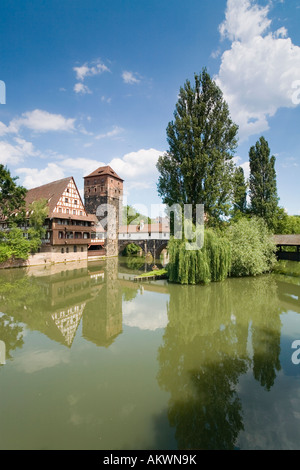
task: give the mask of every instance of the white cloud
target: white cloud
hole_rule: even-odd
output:
[[[39,156],[40,154],[34,147],[32,143],[18,137],[13,140],[17,143],[12,143],[5,141],[0,141],[0,163],[4,165],[14,165],[18,164],[23,161],[26,157],[31,156],[31,157],[35,156]]]
[[[57,180],[61,179],[67,176],[72,176],[74,172],[82,178],[100,167],[108,165],[112,167],[120,177],[125,180],[125,194],[127,194],[133,189],[142,190],[155,187],[158,177],[158,173],[156,166],[158,158],[164,152],[151,148],[149,149],[141,149],[137,151],[126,154],[121,158],[114,158],[108,162],[102,162],[94,159],[82,158],[73,158],[61,155],[52,154],[49,158],[56,161],[48,163],[46,167],[41,169],[24,167],[16,169],[16,173],[21,177],[21,184],[29,189]],[[7,149],[2,155],[6,155],[5,162],[14,158],[14,163],[17,164],[24,159],[25,149],[27,149],[27,155],[31,152],[35,152],[34,148],[29,145],[31,143],[24,143],[23,147],[17,146]],[[45,154],[39,153],[41,159]],[[78,184],[82,183],[82,180],[78,179]],[[1,155],[1,141],[0,143],[0,155]]]
[[[240,129],[239,135],[242,140],[253,134],[258,134],[265,131],[269,128],[269,118],[275,115],[278,109],[282,107],[295,107],[293,83],[300,78],[300,48],[292,43],[291,39],[287,37],[287,30],[283,27],[272,33],[268,31],[272,21],[268,18],[269,6],[262,7],[249,0],[228,0],[225,20],[220,27],[221,36],[232,41],[230,48],[223,53],[219,72],[215,79],[224,94],[224,98],[228,102],[233,120],[239,125]]]
[[[22,185],[29,189],[43,185],[63,178],[65,177],[65,173],[63,168],[59,165],[55,163],[49,163],[46,168],[40,170],[32,168],[20,168],[16,170],[16,173],[21,176],[23,175],[22,181]]]
[[[60,131],[73,131],[74,127],[75,119],[66,118],[60,114],[53,114],[43,110],[36,109],[33,111],[23,113],[21,118],[16,118],[11,121],[9,127],[10,131],[18,133],[20,127],[25,127],[29,129],[37,132]]]
[[[240,165],[239,166],[243,169],[245,178],[246,180],[249,179],[250,175],[250,165],[249,161],[247,162],[245,162]]]
[[[138,79],[135,73],[128,71],[124,71],[122,74],[123,81],[128,84],[136,84],[140,82],[140,79]]]
[[[123,320],[124,324],[130,327],[136,327],[142,330],[147,330],[154,331],[158,329],[161,329],[166,327],[168,323],[168,317],[166,308],[167,299],[165,295],[163,300],[160,296],[160,298],[154,298],[155,306],[157,308],[153,308],[153,298],[151,302],[141,304],[139,296],[134,303],[130,302],[124,302],[123,307]],[[143,296],[147,296],[148,292],[144,292]],[[165,299],[165,303],[161,302]]]
[[[115,137],[121,134],[124,130],[124,129],[118,126],[114,126],[112,130],[102,134],[97,135],[95,138],[99,140],[100,139],[106,138],[110,138]]]
[[[83,176],[85,176],[100,167],[108,164],[91,159],[83,158],[66,158],[60,162],[60,165],[66,169],[68,169],[69,173],[73,171],[73,170],[82,172]]]
[[[152,148],[148,149],[141,149],[137,151],[126,154],[121,158],[115,158],[110,162],[110,166],[123,178],[126,180],[128,187],[133,188],[148,188],[153,187],[158,177],[158,173],[156,166],[159,156],[164,153],[160,151]]]
[[[83,81],[86,77],[98,75],[104,72],[110,72],[109,68],[105,65],[99,60],[98,60],[91,63],[90,64],[86,63],[81,66],[77,67],[74,67],[73,70],[75,71],[77,80]]]
[[[75,93],[86,94],[90,94],[92,93],[88,86],[87,86],[80,82],[79,82],[74,85],[74,89]]]
[[[269,10],[268,6],[264,7],[254,4],[252,0],[228,0],[225,16],[225,21],[221,24],[219,28],[222,38],[227,38],[233,41],[239,41],[246,42],[257,36],[263,34],[270,26],[271,22],[267,17]]]

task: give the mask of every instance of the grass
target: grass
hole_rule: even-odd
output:
[[[153,277],[167,275],[167,270],[164,268],[163,268],[159,270],[155,270],[150,272],[144,273],[135,277],[142,278],[151,278]]]

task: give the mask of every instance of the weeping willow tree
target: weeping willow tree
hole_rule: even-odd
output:
[[[210,229],[205,229],[204,244],[202,249],[193,251],[186,250],[186,245],[184,240],[179,240],[172,238],[169,243],[169,255],[170,261],[168,267],[169,281],[182,284],[197,284],[221,281],[227,278],[230,271],[231,265],[231,247],[229,241],[225,238],[219,235]]]

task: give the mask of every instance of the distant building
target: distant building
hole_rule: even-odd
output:
[[[28,210],[30,204],[38,200],[43,199],[47,199],[49,212],[45,223],[47,230],[45,239],[43,241],[41,252],[47,253],[51,253],[51,261],[66,261],[86,259],[89,246],[93,243],[92,238],[97,219],[94,215],[88,213],[85,208],[73,177],[69,177],[64,179],[57,181],[29,190],[26,196],[26,206]],[[104,244],[104,231],[101,238]]]
[[[139,225],[122,226],[119,222],[123,204],[123,181],[110,166],[102,166],[84,178],[84,204],[73,177],[69,177],[28,190],[26,197],[26,214],[29,219],[30,205],[36,201],[46,199],[48,207],[48,215],[45,221],[46,234],[38,253],[30,256],[26,263],[19,260],[19,265],[36,265],[72,261],[78,261],[101,256],[118,256],[120,247],[135,241],[140,245],[144,241],[144,249],[147,254],[147,240],[169,241],[170,236],[169,219],[160,217],[153,224],[145,224],[142,220]],[[0,222],[0,230],[8,230],[7,221],[3,218]],[[112,217],[108,222],[107,218],[109,212]],[[23,230],[26,237],[25,225]],[[17,259],[15,265],[18,265]]]
[[[118,176],[110,166],[105,166],[99,168],[90,174],[84,177],[84,198],[86,210],[90,213],[96,216],[98,221],[103,224],[106,233],[105,244],[106,256],[118,256],[118,240],[119,216],[120,208],[122,208],[123,202],[123,179]],[[108,215],[105,210],[105,206],[110,206],[110,214],[112,218],[108,224],[104,224],[104,220]],[[115,213],[112,215],[112,207]]]

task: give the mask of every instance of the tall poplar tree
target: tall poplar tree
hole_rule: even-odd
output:
[[[250,149],[249,153],[250,171],[250,189],[251,211],[253,214],[263,218],[270,229],[274,229],[276,215],[278,210],[278,201],[276,176],[275,165],[275,156],[270,156],[270,149],[268,143],[263,136]]]
[[[244,171],[242,167],[236,167],[233,177],[233,214],[235,215],[242,214],[246,213],[247,207],[247,183],[245,179]]]
[[[232,122],[227,104],[220,89],[204,68],[199,75],[195,74],[193,86],[188,79],[180,89],[179,97],[174,114],[174,120],[169,123],[166,131],[169,148],[165,155],[159,157],[157,167],[160,174],[157,187],[163,202],[169,206],[176,204],[193,204],[193,218],[195,223],[196,204],[203,204],[205,213],[212,224],[229,213],[232,188],[232,177],[233,169],[232,158],[237,145],[237,138],[238,126]]]

